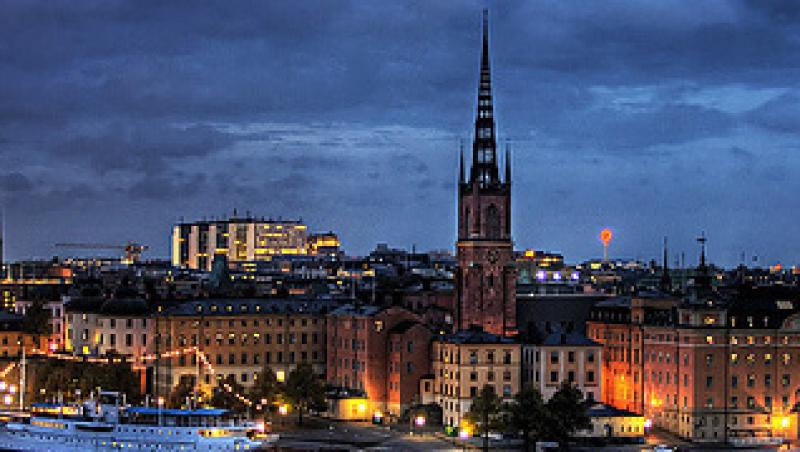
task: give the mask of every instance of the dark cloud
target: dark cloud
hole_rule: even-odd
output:
[[[796,136],[800,135],[800,95],[794,92],[790,92],[770,100],[758,108],[750,112],[747,117],[752,123],[771,130],[782,133],[792,134]]]
[[[0,174],[0,190],[11,193],[24,192],[30,191],[33,187],[33,183],[24,175],[19,172],[12,172],[4,175]]]
[[[12,256],[47,255],[49,238],[62,234],[79,241],[99,234],[151,243],[156,254],[167,255],[169,224],[179,216],[198,218],[238,208],[270,216],[302,216],[315,227],[340,231],[349,249],[361,253],[378,241],[442,248],[452,245],[458,140],[470,138],[476,87],[481,2],[237,1],[65,1],[35,2],[12,0],[0,5],[0,197],[11,209]],[[796,140],[800,127],[800,64],[800,9],[792,3],[767,1],[574,3],[550,0],[491,2],[493,69],[498,130],[514,149],[515,236],[518,245],[557,248],[573,259],[596,254],[595,228],[608,225],[620,230],[619,252],[634,256],[656,254],[660,235],[686,236],[685,249],[698,228],[720,235],[718,249],[733,249],[747,237],[762,255],[789,259],[800,251],[784,244],[763,219],[799,206],[788,194],[799,188],[790,176],[800,169]],[[791,229],[793,214],[774,221]]]

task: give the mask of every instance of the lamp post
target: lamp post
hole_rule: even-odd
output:
[[[158,425],[162,427],[162,408],[165,402],[164,398],[163,397],[159,397],[157,401],[158,407]]]

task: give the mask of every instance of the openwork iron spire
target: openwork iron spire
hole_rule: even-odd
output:
[[[495,125],[493,115],[493,104],[492,100],[488,28],[488,10],[483,10],[483,41],[480,70],[480,81],[478,93],[478,99],[477,114],[475,122],[475,133],[473,145],[473,159],[470,177],[470,182],[478,181],[484,187],[499,183],[499,174],[497,162]]]

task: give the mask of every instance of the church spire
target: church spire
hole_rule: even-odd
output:
[[[488,28],[488,10],[484,9],[483,14],[483,40],[480,69],[480,81],[478,95],[477,115],[475,122],[475,132],[473,146],[472,166],[470,176],[470,182],[479,182],[481,186],[485,187],[499,183],[499,174],[497,162],[495,126],[493,116],[493,105],[491,89],[491,81]]]

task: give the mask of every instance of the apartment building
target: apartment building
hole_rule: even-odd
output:
[[[446,426],[458,427],[471,406],[473,399],[484,386],[489,385],[493,386],[497,394],[509,401],[521,389],[522,359],[522,345],[507,337],[486,332],[477,326],[452,334],[440,335],[434,339],[432,352],[434,381],[433,387],[434,399],[443,409],[443,421]]]

